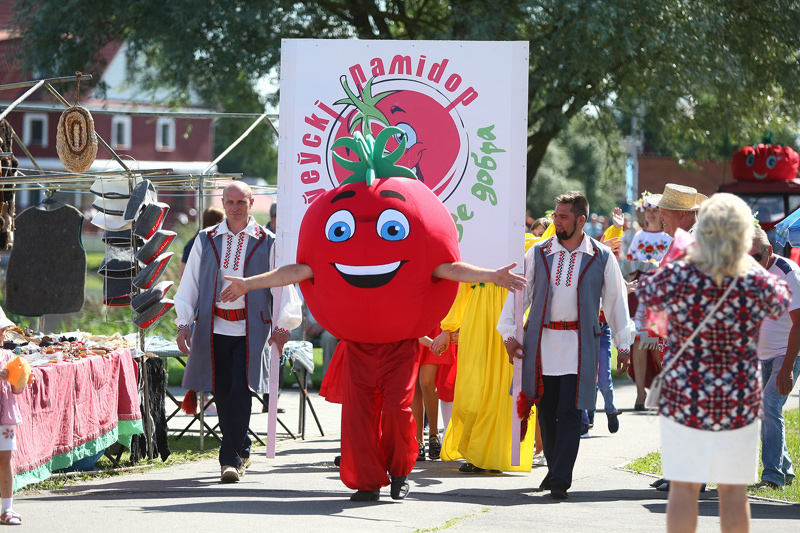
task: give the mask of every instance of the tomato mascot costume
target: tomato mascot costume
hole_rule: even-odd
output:
[[[299,283],[307,305],[319,323],[340,340],[337,385],[342,401],[342,424],[340,476],[345,485],[358,491],[352,499],[358,501],[377,501],[379,488],[391,484],[391,496],[399,500],[408,492],[407,475],[412,471],[418,451],[411,407],[419,361],[418,338],[427,335],[447,313],[457,293],[457,282],[432,277],[435,267],[460,260],[457,233],[452,217],[436,195],[408,169],[395,165],[405,147],[402,141],[396,150],[385,155],[386,142],[402,136],[402,130],[386,126],[375,139],[356,132],[354,137],[338,139],[333,147],[344,146],[358,155],[360,162],[336,160],[354,173],[338,187],[318,196],[306,211],[299,233],[297,262],[310,266],[314,277]]]
[[[734,152],[732,162],[732,174],[735,179],[743,181],[785,181],[792,180],[797,177],[800,158],[797,152],[788,146],[771,144],[771,136],[767,136],[760,144],[744,147]]]

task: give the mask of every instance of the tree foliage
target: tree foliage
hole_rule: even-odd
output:
[[[571,120],[569,124],[549,145],[535,179],[528,192],[527,204],[534,218],[542,217],[546,211],[554,209],[556,195],[572,190],[582,191],[587,198],[592,212],[609,215],[617,205],[622,207],[621,203],[625,196],[624,155],[620,147],[621,137],[612,116],[593,117],[585,114],[580,114]]]
[[[323,0],[312,2],[261,0],[17,0],[17,21],[24,29],[23,59],[29,68],[67,73],[91,65],[101,47],[112,39],[127,39],[132,53],[144,55],[152,83],[174,88],[177,100],[192,86],[210,104],[224,100],[236,83],[252,84],[279,66],[281,38],[309,37],[324,38],[524,40],[530,43],[528,170],[529,191],[552,140],[568,127],[572,119],[591,107],[599,116],[613,109],[622,116],[644,110],[647,128],[658,148],[679,157],[690,151],[701,158],[717,154],[721,146],[750,144],[754,133],[771,128],[795,130],[800,114],[800,60],[800,9],[796,0],[590,0]]]

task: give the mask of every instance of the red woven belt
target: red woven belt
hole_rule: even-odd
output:
[[[214,311],[214,315],[228,321],[236,321],[245,320],[247,317],[247,312],[246,308],[234,309],[223,309],[215,307]]]
[[[575,330],[579,329],[579,325],[578,321],[568,322],[563,321],[561,322],[552,322],[548,324],[543,324],[543,327],[547,329],[558,330]]]

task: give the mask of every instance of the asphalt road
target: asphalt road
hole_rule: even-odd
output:
[[[658,449],[658,428],[656,417],[631,411],[636,390],[628,384],[616,387],[617,406],[623,410],[620,431],[612,436],[605,427],[605,417],[600,411],[590,438],[582,440],[573,485],[567,501],[555,501],[546,493],[533,492],[545,475],[546,468],[534,468],[530,474],[461,474],[456,463],[421,461],[410,476],[411,492],[404,501],[391,501],[386,487],[377,503],[353,503],[348,499],[352,492],[340,482],[333,458],[338,454],[339,408],[312,394],[325,434],[322,438],[308,413],[306,440],[279,439],[275,460],[265,458],[262,448],[254,457],[253,466],[238,484],[220,485],[218,461],[208,460],[84,482],[58,490],[15,496],[15,505],[29,531],[65,532],[94,530],[128,532],[157,531],[185,532],[216,531],[382,531],[452,530],[457,531],[610,531],[664,531],[667,495],[648,487],[653,478],[621,470],[625,463]],[[800,531],[800,505],[752,499],[752,531]],[[701,494],[699,531],[719,531],[718,506],[716,491]],[[285,391],[279,403],[288,411],[280,417],[292,429],[297,428],[297,391]],[[254,412],[252,427],[266,429],[266,415]],[[176,416],[171,427],[183,427],[189,419]],[[787,405],[798,406],[797,393],[793,394]]]

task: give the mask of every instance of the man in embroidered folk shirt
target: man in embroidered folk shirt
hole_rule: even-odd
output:
[[[782,411],[800,371],[800,359],[797,354],[800,349],[800,266],[788,259],[774,254],[766,233],[760,228],[755,230],[751,256],[771,274],[786,282],[791,290],[792,299],[788,309],[778,319],[767,319],[761,323],[757,348],[762,374],[764,418],[761,433],[763,470],[760,481],[754,488],[776,489],[792,484],[795,474],[787,449],[784,418]]]
[[[222,482],[237,482],[250,462],[250,440],[247,435],[252,407],[251,389],[259,393],[267,392],[269,380],[269,351],[274,341],[280,351],[289,339],[290,331],[300,325],[302,306],[294,286],[283,287],[279,316],[272,326],[272,293],[267,289],[254,291],[231,302],[220,302],[219,294],[224,287],[224,276],[246,276],[272,270],[274,258],[274,235],[258,224],[250,214],[253,201],[251,188],[243,182],[233,182],[224,189],[222,202],[226,217],[221,223],[199,232],[192,249],[174,301],[177,314],[177,342],[179,350],[189,355],[183,381],[183,388],[195,390],[213,390],[223,437],[219,455]],[[189,331],[194,322],[194,332]]]
[[[523,392],[529,402],[538,401],[538,415],[548,472],[540,487],[557,499],[565,499],[572,482],[572,474],[580,442],[581,410],[595,408],[600,328],[598,311],[602,297],[605,314],[618,350],[618,368],[628,363],[630,346],[635,326],[628,316],[627,289],[618,264],[610,249],[585,234],[584,229],[589,213],[588,201],[581,193],[574,191],[557,197],[554,219],[556,236],[536,244],[526,253],[525,275],[527,281],[523,296],[523,307],[531,309],[524,337],[524,347],[515,340],[514,304],[512,294],[507,300],[497,327],[505,342],[509,357],[523,357]]]

